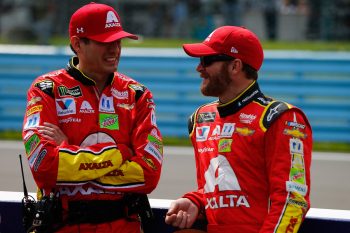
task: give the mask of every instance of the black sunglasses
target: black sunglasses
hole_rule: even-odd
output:
[[[211,65],[213,63],[219,61],[227,61],[234,60],[235,58],[224,54],[220,54],[218,55],[212,55],[200,57],[200,63],[203,67],[207,67]]]

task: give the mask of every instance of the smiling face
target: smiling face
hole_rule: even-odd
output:
[[[73,47],[76,52],[79,59],[79,68],[84,74],[93,79],[97,82],[107,79],[110,74],[117,70],[121,52],[121,40],[117,40],[112,42],[106,43],[99,42],[92,40],[86,39],[76,38],[72,42]]]
[[[203,95],[208,96],[219,97],[223,95],[227,92],[229,85],[231,81],[230,75],[228,71],[228,62],[222,61],[220,62],[216,62],[205,67],[200,63],[197,67],[197,71],[200,73],[200,77],[204,79],[203,80],[200,88]]]

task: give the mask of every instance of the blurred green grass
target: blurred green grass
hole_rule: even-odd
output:
[[[350,153],[350,143],[345,143],[341,142],[337,143],[333,142],[314,142],[313,147],[313,151],[335,152],[339,152]],[[164,137],[163,141],[165,146],[191,146],[190,138],[186,137]],[[0,140],[22,140],[21,136],[21,132],[17,131],[0,131]]]
[[[321,51],[350,51],[350,41],[274,41],[262,41],[263,48],[267,50],[298,50]],[[184,43],[194,43],[202,41],[200,40],[177,39],[159,38],[146,38],[140,37],[139,41],[129,40],[127,39],[123,40],[123,47],[156,48],[181,48]],[[314,142],[313,149],[315,151],[350,152],[350,143],[337,142]],[[191,146],[190,140],[186,137],[176,138],[178,137],[164,137],[164,144],[167,146]],[[0,140],[21,140],[21,132],[13,131],[4,131],[0,133]],[[63,46],[69,45],[69,41],[68,38],[58,37],[52,37],[49,42],[50,45]],[[26,44],[35,44],[35,42],[23,42]],[[8,42],[0,41],[3,43],[10,43]]]
[[[262,41],[263,48],[269,50],[299,50],[322,51],[350,51],[350,40],[348,41]],[[126,39],[122,41],[124,47],[134,47],[145,48],[149,47],[158,48],[181,48],[184,43],[192,43],[201,42],[201,40],[181,39],[159,38],[146,38],[140,37],[137,41]],[[57,37],[52,37],[49,44],[62,46],[69,45],[69,41],[67,38]]]

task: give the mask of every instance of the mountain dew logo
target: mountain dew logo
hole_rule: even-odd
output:
[[[119,126],[118,115],[116,114],[100,114],[99,117],[100,128],[106,128],[112,130],[119,130]]]

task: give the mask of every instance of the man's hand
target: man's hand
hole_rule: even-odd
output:
[[[45,121],[43,126],[39,126],[38,129],[39,133],[46,139],[54,141],[57,144],[55,145],[59,145],[64,141],[68,141],[68,139],[67,137],[58,126],[55,125],[47,122],[46,123]]]
[[[198,208],[193,202],[186,198],[180,198],[171,203],[171,205],[167,213],[165,220],[166,223],[171,225],[175,227],[178,227],[182,229],[191,227],[197,218],[199,212]]]

